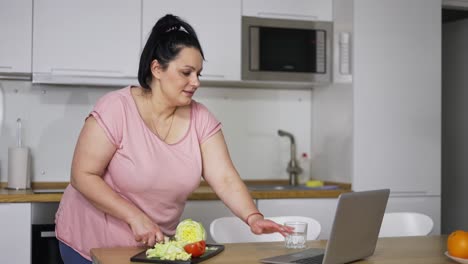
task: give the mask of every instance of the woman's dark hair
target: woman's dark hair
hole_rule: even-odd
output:
[[[168,14],[159,19],[153,28],[141,54],[138,73],[138,80],[141,86],[146,89],[150,89],[149,82],[150,84],[152,78],[151,65],[152,62],[155,58],[159,63],[164,71],[167,68],[170,62],[176,58],[182,48],[187,47],[195,48],[199,50],[203,59],[205,58],[200,44],[194,29],[186,22],[180,18],[170,14]]]

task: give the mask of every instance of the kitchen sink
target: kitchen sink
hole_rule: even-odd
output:
[[[249,190],[254,191],[271,191],[292,190],[330,190],[339,189],[339,187],[335,185],[327,185],[319,187],[308,187],[304,185],[293,186],[289,185],[251,185],[247,186]]]

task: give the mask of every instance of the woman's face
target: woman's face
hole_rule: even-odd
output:
[[[171,104],[179,106],[191,104],[192,97],[199,86],[200,85],[199,76],[203,66],[203,59],[198,49],[187,47],[183,47],[177,56],[174,60],[170,62],[166,70],[158,70],[156,78],[159,80],[160,90],[163,95]]]

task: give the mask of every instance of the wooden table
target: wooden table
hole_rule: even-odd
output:
[[[374,255],[364,260],[355,263],[374,263],[397,264],[433,264],[456,263],[445,256],[447,236],[429,236],[425,237],[415,237],[383,238],[379,239]],[[216,256],[201,263],[205,264],[222,263],[222,264],[259,263],[259,259],[273,256],[281,254],[291,253],[298,250],[285,249],[282,242],[269,242],[267,243],[247,243],[225,244],[225,250]],[[142,251],[144,248],[99,248],[97,249],[92,249],[91,253],[95,264],[130,264],[130,257]],[[321,241],[308,241],[306,246],[313,247],[324,248],[327,242],[323,240]]]

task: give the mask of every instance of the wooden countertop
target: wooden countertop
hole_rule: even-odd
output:
[[[0,203],[19,203],[42,202],[59,202],[62,196],[62,192],[54,193],[34,193],[34,190],[58,190],[66,188],[69,182],[38,182],[32,184],[32,189],[24,190],[11,190],[5,189],[6,183],[0,183]],[[253,199],[280,199],[303,198],[336,198],[342,193],[351,191],[351,184],[333,183],[326,182],[327,185],[336,185],[340,186],[340,189],[332,190],[272,190],[250,191],[251,195]],[[189,200],[220,200],[209,186],[204,182],[189,196]],[[246,184],[251,185],[272,184],[285,185],[288,183],[283,180],[247,180]]]
[[[422,237],[379,238],[376,249],[374,255],[364,260],[359,261],[354,263],[372,263],[399,264],[403,263],[420,264],[445,264],[456,263],[444,255],[446,248],[447,236],[426,236]],[[236,263],[259,263],[259,259],[284,254],[292,253],[300,250],[285,249],[283,242],[264,242],[262,243],[243,243],[225,244],[225,250],[218,255],[203,262],[207,264],[214,263],[232,264]],[[130,264],[130,258],[145,249],[143,248],[135,248],[104,248],[92,249],[91,253],[94,263],[101,264]],[[316,248],[325,248],[327,241],[322,240],[318,241],[308,241],[306,246]]]

